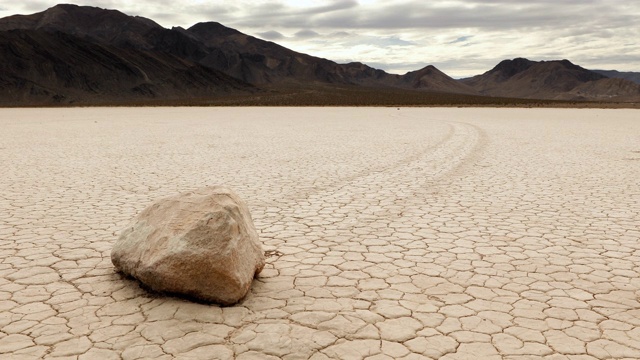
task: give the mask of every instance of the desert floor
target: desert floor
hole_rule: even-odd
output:
[[[81,108],[73,109],[0,109],[0,359],[135,359],[277,359],[601,359],[640,358],[640,113],[636,110],[367,108]],[[215,183],[230,186],[248,203],[265,249],[272,255],[244,301],[231,308],[200,304],[148,292],[114,272],[109,253],[119,233],[137,213],[157,198]]]

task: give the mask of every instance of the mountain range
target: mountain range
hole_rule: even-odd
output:
[[[521,58],[503,61],[487,72],[471,78],[455,80],[431,65],[402,75],[395,75],[357,62],[345,64],[293,51],[270,41],[261,40],[215,22],[199,23],[187,29],[179,27],[167,29],[149,19],[127,15],[119,11],[64,4],[33,15],[16,15],[0,19],[0,105],[105,104],[181,102],[217,103],[242,99],[299,97],[333,99],[344,104],[404,103],[412,99],[419,103],[435,99],[457,103],[484,103],[507,98],[573,101],[581,100],[600,101],[640,102],[640,73],[622,73],[607,71],[589,71],[566,60],[537,62]]]

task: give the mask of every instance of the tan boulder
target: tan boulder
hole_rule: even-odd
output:
[[[226,187],[208,187],[162,199],[148,207],[124,230],[112,249],[111,258],[117,270],[138,280],[143,284],[155,291],[185,295],[199,300],[227,305],[235,304],[248,293],[253,279],[264,267],[264,254],[248,208],[238,196]]]

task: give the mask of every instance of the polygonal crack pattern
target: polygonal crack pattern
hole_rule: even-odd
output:
[[[640,167],[628,159],[637,157],[640,127],[634,110],[595,110],[328,108],[208,108],[116,109],[0,109],[0,358],[51,359],[524,359],[575,360],[640,358]],[[201,304],[149,292],[114,272],[109,251],[122,228],[154,199],[214,183],[229,186],[248,202],[267,257],[267,265],[244,300],[233,308]]]

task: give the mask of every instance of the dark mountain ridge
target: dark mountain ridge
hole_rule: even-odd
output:
[[[247,35],[216,22],[203,22],[186,29],[179,27],[167,29],[149,19],[94,7],[63,4],[33,15],[16,15],[0,19],[0,60],[3,72],[0,76],[0,102],[30,101],[37,98],[38,102],[55,101],[61,102],[84,101],[94,102],[98,99],[184,99],[196,97],[214,97],[226,94],[253,94],[257,91],[277,92],[283,89],[311,89],[319,86],[326,90],[327,86],[368,87],[382,92],[397,89],[434,93],[551,99],[598,99],[635,96],[635,88],[625,80],[595,84],[606,77],[565,61],[536,62],[525,59],[505,60],[483,75],[457,81],[432,66],[402,75],[389,74],[361,63],[339,64],[333,61],[293,51],[277,44]]]
[[[533,61],[521,58],[511,60],[504,60],[495,67],[484,74],[460,80],[463,83],[473,88],[483,95],[492,96],[508,96],[520,98],[540,99],[575,100],[600,100],[618,97],[640,96],[640,86],[624,80],[611,82],[606,76],[586,69],[574,64],[568,60],[540,61]]]

